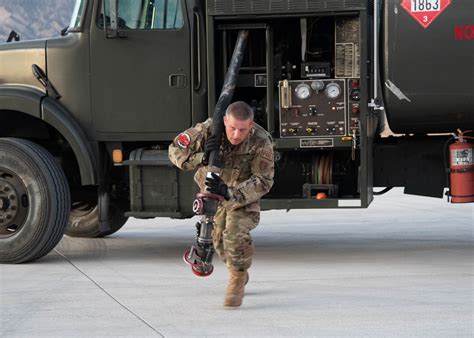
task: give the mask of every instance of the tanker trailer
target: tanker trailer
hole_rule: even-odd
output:
[[[380,59],[380,72],[383,103],[389,127],[398,137],[390,137],[376,142],[374,152],[374,177],[375,185],[384,186],[404,186],[407,193],[438,197],[443,196],[444,187],[452,185],[448,175],[462,174],[461,185],[467,188],[463,194],[471,195],[471,202],[474,189],[472,150],[472,135],[469,131],[474,130],[474,64],[473,23],[474,1],[426,0],[386,0],[380,10],[380,47],[378,55]],[[462,143],[460,152],[455,152],[457,160],[449,160],[448,145]],[[455,165],[462,165],[462,172],[456,172]],[[447,196],[456,196],[450,191]]]

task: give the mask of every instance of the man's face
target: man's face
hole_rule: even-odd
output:
[[[224,123],[226,132],[226,136],[229,142],[233,145],[237,145],[243,142],[247,138],[251,131],[254,122],[250,119],[242,121],[235,118],[230,114],[226,115],[228,116],[224,116]]]

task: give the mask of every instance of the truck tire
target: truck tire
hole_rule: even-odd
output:
[[[44,148],[32,142],[26,140],[13,138],[0,138],[0,263],[24,263],[38,259],[46,255],[55,247],[62,237],[69,218],[71,204],[69,186],[65,174],[52,155]]]
[[[110,212],[111,216],[110,223],[110,230],[106,231],[101,231],[99,227],[98,207],[96,203],[77,203],[73,205],[70,215],[69,222],[65,230],[65,234],[72,237],[77,237],[96,238],[108,236],[118,231],[125,224],[128,219],[128,217],[123,216],[123,212],[112,204]]]

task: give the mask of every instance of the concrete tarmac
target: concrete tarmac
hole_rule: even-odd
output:
[[[65,237],[49,255],[34,263],[19,265],[0,265],[0,337],[222,337],[226,336],[259,337],[289,336],[294,337],[343,336],[396,337],[474,337],[473,292],[474,288],[473,251],[474,204],[452,205],[444,200],[403,195],[399,189],[377,198],[368,209],[267,211],[262,213],[261,225],[252,232],[257,249],[243,306],[235,310],[225,310],[222,305],[227,278],[225,266],[216,259],[214,273],[208,278],[195,277],[182,260],[183,251],[194,242],[194,220],[130,220],[121,231],[106,239],[81,239]]]

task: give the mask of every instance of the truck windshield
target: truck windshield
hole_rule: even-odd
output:
[[[76,28],[80,28],[81,23],[84,12],[86,1],[87,0],[76,0],[70,23],[69,26],[69,30],[73,30]]]

